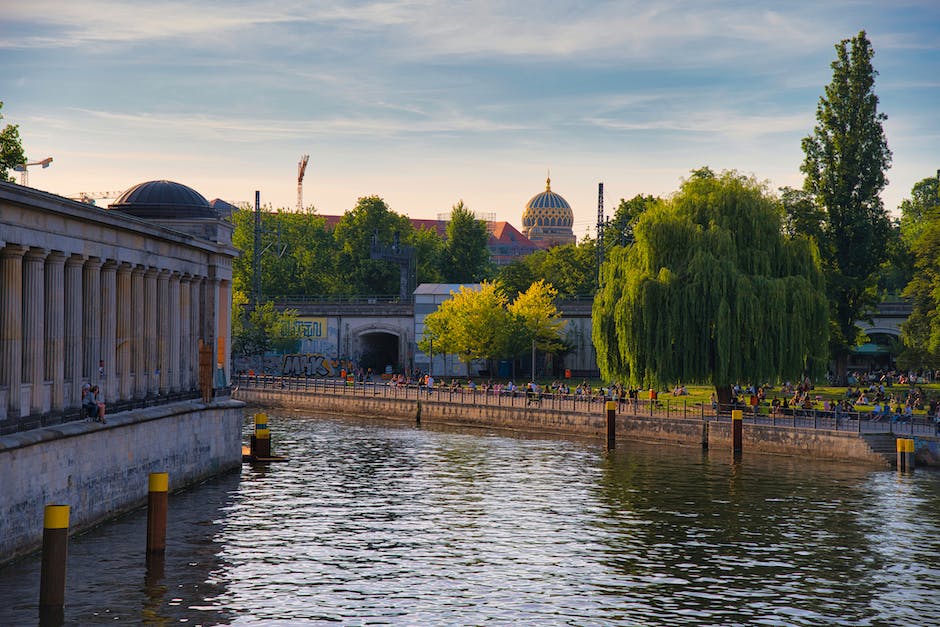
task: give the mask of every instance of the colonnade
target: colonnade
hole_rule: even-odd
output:
[[[227,364],[230,349],[227,345],[231,301],[230,280],[216,276],[214,265],[208,265],[206,274],[60,250],[54,250],[8,242],[0,250],[0,418],[15,419],[25,416],[62,412],[80,405],[82,383],[101,386],[107,403],[145,400],[188,391],[198,388],[199,339],[215,348],[218,362]]]

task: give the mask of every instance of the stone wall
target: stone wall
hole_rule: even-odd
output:
[[[70,504],[70,531],[80,531],[146,503],[149,472],[168,472],[171,492],[241,465],[243,403],[227,399],[218,401],[207,407],[196,401],[177,403],[109,416],[107,425],[91,422],[77,422],[0,437],[0,474],[4,485],[0,495],[0,564],[41,547],[44,506],[50,504]]]
[[[594,415],[531,407],[511,407],[441,402],[424,400],[320,394],[293,390],[242,388],[236,392],[239,398],[253,405],[309,410],[317,413],[415,422],[420,408],[420,421],[432,424],[504,429],[549,434],[597,438],[606,438],[606,418],[602,404]],[[743,448],[745,453],[752,452],[801,456],[808,458],[860,462],[886,467],[887,458],[876,453],[860,435],[853,432],[757,425],[745,423],[743,427]],[[732,451],[731,422],[704,421],[697,418],[637,416],[622,413],[617,416],[617,441],[659,442],[692,446],[706,446],[711,449]]]

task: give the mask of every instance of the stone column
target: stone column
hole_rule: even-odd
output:
[[[131,324],[130,329],[131,351],[131,369],[133,373],[133,389],[132,398],[143,399],[146,395],[146,381],[144,355],[144,336],[146,332],[144,325],[144,314],[145,310],[144,297],[144,266],[138,265],[133,268],[131,279]]]
[[[118,395],[121,400],[127,400],[132,398],[131,374],[131,274],[132,268],[131,264],[124,262],[118,266],[116,274],[116,320],[115,365],[116,381],[118,385]]]
[[[157,354],[158,358],[157,367],[159,371],[158,382],[158,394],[165,396],[169,391],[169,363],[170,359],[169,322],[169,280],[170,272],[162,269],[157,276]]]
[[[99,368],[99,384],[104,391],[105,402],[112,402],[117,398],[116,371],[116,348],[117,318],[116,277],[117,263],[113,260],[108,260],[102,266],[100,279],[100,293],[101,297],[100,310],[100,358],[103,363]]]
[[[225,375],[224,379],[227,385],[231,380],[231,283],[226,280],[221,280],[219,290],[219,329],[218,333],[222,346],[221,354],[219,358],[222,364]]]
[[[76,407],[80,405],[81,397],[82,371],[82,267],[84,263],[83,255],[73,254],[65,261],[65,275],[64,280],[65,302],[64,327],[65,345],[64,378],[68,383],[66,398],[68,407]]]
[[[23,275],[22,260],[27,248],[14,244],[7,244],[0,252],[0,384],[7,388],[7,419],[18,419],[21,415],[21,399],[23,336]]]
[[[159,360],[157,348],[157,275],[158,271],[154,268],[148,268],[144,275],[144,294],[143,339],[144,343],[143,358],[145,366],[143,370],[146,374],[145,381],[145,397],[154,396],[159,393],[159,377],[154,374],[159,368]]]
[[[52,382],[51,395],[51,410],[59,412],[65,409],[65,281],[64,277],[65,255],[58,251],[53,251],[46,257],[45,270],[45,313],[44,317],[45,329],[45,365],[44,380]]]
[[[202,323],[201,316],[201,291],[202,277],[193,277],[191,285],[191,320],[190,325],[191,333],[190,360],[192,376],[192,387],[198,388],[199,340],[203,338],[201,327]]]
[[[94,384],[99,382],[99,361],[101,357],[100,337],[101,327],[101,285],[100,280],[101,260],[97,257],[90,257],[85,263],[83,268],[82,303],[83,311],[82,315],[83,337],[83,362],[82,375]]]
[[[44,315],[45,311],[44,266],[46,251],[40,248],[30,248],[23,260],[23,381],[31,384],[30,403],[30,413],[38,414],[43,412],[44,367]]]
[[[191,293],[192,277],[187,274],[180,277],[180,307],[179,311],[180,319],[180,386],[183,391],[189,391],[191,387],[191,362],[190,358],[191,352]]]
[[[180,388],[180,276],[179,272],[173,272],[169,277],[168,298],[168,304],[169,330],[167,339],[169,344],[169,356],[168,365],[169,387],[171,393],[179,392]]]
[[[219,280],[210,276],[206,281],[206,308],[204,315],[207,324],[205,341],[211,348],[212,352],[213,372],[215,371],[218,349],[218,302]],[[214,268],[209,271],[214,274]]]

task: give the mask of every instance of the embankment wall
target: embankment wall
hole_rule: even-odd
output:
[[[237,391],[238,398],[252,405],[307,410],[318,413],[415,422],[420,415],[420,421],[434,424],[503,429],[585,437],[606,438],[606,417],[602,403],[595,414],[577,413],[533,407],[511,407],[350,395],[315,394],[308,391],[262,388],[242,388]],[[744,424],[744,451],[774,454],[797,455],[810,458],[860,462],[886,466],[886,458],[874,451],[860,435],[853,432]],[[660,442],[732,450],[731,422],[703,421],[699,419],[637,416],[622,413],[617,416],[617,441]]]
[[[70,532],[78,532],[146,503],[149,472],[168,472],[171,490],[176,490],[209,477],[240,466],[244,403],[226,398],[206,406],[194,400],[110,415],[106,426],[93,422],[76,422],[4,436],[0,440],[0,547],[0,564],[40,548],[42,539],[44,506],[50,504],[70,505]]]

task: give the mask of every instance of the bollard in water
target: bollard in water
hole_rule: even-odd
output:
[[[743,410],[732,410],[732,443],[733,455],[736,457],[740,457],[743,450]]]
[[[896,440],[897,452],[897,466],[899,471],[912,471],[915,467],[915,440],[906,438],[899,438]]]
[[[251,453],[256,458],[271,458],[270,433],[268,426],[268,416],[264,413],[257,413],[254,415],[255,421],[255,432],[251,439]]]
[[[617,403],[614,401],[606,401],[606,408],[607,440],[607,446],[608,450],[614,450],[616,447],[616,417]]]
[[[63,618],[66,576],[66,570],[69,518],[70,507],[66,505],[47,505],[44,510],[44,522],[40,584],[40,622],[45,623],[55,623],[57,618]]]
[[[149,478],[148,503],[147,534],[146,548],[148,559],[154,554],[163,554],[166,546],[166,534],[168,499],[168,473],[150,473]]]

